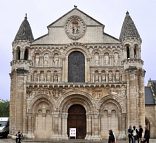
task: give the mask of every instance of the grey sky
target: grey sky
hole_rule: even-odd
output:
[[[126,12],[129,11],[130,15],[134,22],[137,28],[142,39],[142,58],[144,61],[144,69],[146,70],[145,83],[146,85],[149,78],[156,79],[156,26],[156,0],[0,0],[0,67],[0,98],[9,100],[10,96],[10,79],[9,75],[10,71],[10,62],[12,59],[12,42],[18,30],[20,25],[24,19],[26,13],[27,13],[29,22],[31,26],[33,33],[35,39],[47,33],[47,26],[53,22],[72,9],[73,9],[74,5],[77,5],[79,9],[86,13],[92,17],[105,25],[105,32],[117,38],[119,37],[121,28]]]

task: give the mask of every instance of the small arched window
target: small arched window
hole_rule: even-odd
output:
[[[137,58],[137,53],[138,47],[137,43],[134,47],[134,58]]]
[[[130,57],[130,46],[127,44],[126,46],[127,58],[128,60]]]
[[[24,54],[24,60],[28,60],[28,55],[29,53],[27,48],[26,47]]]
[[[16,60],[20,60],[21,50],[20,52],[20,47],[17,47],[16,54]]]

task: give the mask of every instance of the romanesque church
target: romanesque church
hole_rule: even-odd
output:
[[[100,140],[108,137],[108,130],[112,128],[117,138],[125,138],[127,133],[127,129],[129,125],[134,125],[137,127],[140,125],[145,126],[145,95],[144,80],[145,72],[143,68],[143,61],[141,58],[141,45],[142,41],[137,29],[129,13],[126,13],[121,30],[119,38],[116,38],[105,32],[105,25],[83,12],[75,6],[74,8],[48,26],[48,33],[34,40],[31,28],[26,15],[12,43],[12,51],[13,57],[11,63],[11,71],[10,75],[11,79],[10,112],[10,134],[15,135],[18,130],[22,131],[25,137],[33,139],[54,139],[67,140],[70,136],[70,128],[76,128],[76,139]]]

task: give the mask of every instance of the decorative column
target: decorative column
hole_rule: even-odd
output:
[[[94,115],[92,117],[92,134],[91,139],[94,140],[100,140],[100,138],[99,131],[100,133],[99,128],[99,113],[94,113]]]
[[[28,132],[27,136],[28,138],[32,138],[32,114],[30,112],[27,117],[27,119],[28,123],[27,121],[28,127]]]
[[[137,124],[142,125],[143,128],[145,125],[145,96],[143,95],[145,95],[144,80],[145,74],[145,70],[143,69],[142,68],[139,72],[139,78],[138,76],[139,81],[138,85],[139,83],[139,102],[138,100],[139,104],[139,108],[138,106],[139,110],[139,123]]]
[[[68,72],[67,74],[68,70],[67,72],[67,66],[65,62],[65,57],[63,57],[62,60],[62,68],[63,66],[62,71],[62,81],[67,81],[67,76]]]
[[[92,131],[92,127],[91,129],[92,125],[92,115],[88,113],[87,115],[86,113],[87,121],[87,131],[85,139],[89,139],[87,140],[91,139]]]
[[[67,130],[67,121],[68,113],[62,113],[62,137],[60,138],[64,139],[68,139]]]
[[[52,123],[53,125],[53,133],[54,133],[52,137],[52,139],[59,140],[60,139],[59,130],[59,112],[54,112],[52,113],[53,117]]]
[[[85,81],[88,82],[89,81],[90,83],[91,79],[91,77],[90,73],[91,75],[89,67],[90,65],[90,58],[87,58],[86,62],[87,62],[85,65]]]
[[[126,137],[127,126],[126,123],[126,113],[121,113],[119,116],[119,134],[118,138],[121,139],[127,138]]]

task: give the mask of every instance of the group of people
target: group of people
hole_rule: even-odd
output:
[[[129,143],[149,143],[150,136],[150,132],[148,128],[146,127],[145,126],[144,136],[143,133],[143,129],[141,125],[140,124],[138,129],[137,130],[136,126],[129,126],[128,131],[128,137]],[[109,130],[109,134],[108,143],[116,143],[116,138],[114,132],[111,130]]]
[[[134,125],[133,128],[130,126],[129,125],[128,131],[128,135],[129,143],[138,143],[136,142],[141,143],[149,143],[150,133],[150,132],[147,127],[145,127],[144,136],[143,135],[143,129],[141,125],[139,125],[139,129],[137,129]]]
[[[138,143],[136,142],[141,143],[149,143],[150,133],[150,132],[147,127],[145,127],[144,138],[143,135],[143,128],[141,126],[140,124],[139,129],[137,129],[134,125],[133,128],[130,126],[129,125],[128,131],[128,135],[129,143]],[[116,138],[114,132],[111,130],[109,130],[109,134],[108,143],[116,143]],[[23,138],[23,134],[19,131],[18,132],[16,135],[16,143],[21,143],[21,139]]]

